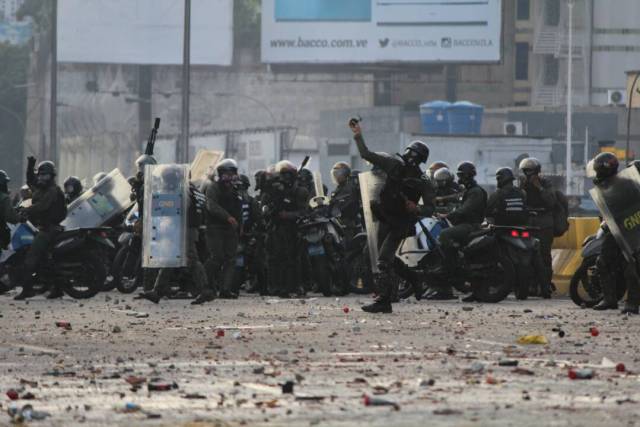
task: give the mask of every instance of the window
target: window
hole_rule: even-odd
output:
[[[517,10],[516,14],[517,20],[524,21],[528,21],[530,18],[530,0],[517,0]]]
[[[515,80],[528,80],[529,62],[529,43],[516,43],[515,66]]]
[[[544,60],[544,85],[551,86],[556,86],[559,80],[559,60],[552,55],[545,55]]]
[[[560,21],[560,9],[561,7],[560,0],[545,0],[545,25],[552,26],[558,26]]]

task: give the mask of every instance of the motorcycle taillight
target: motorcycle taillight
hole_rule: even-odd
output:
[[[528,231],[524,231],[521,233],[521,237],[524,238],[530,238],[530,233]]]
[[[517,238],[521,236],[520,235],[518,231],[516,230],[512,230],[511,233],[511,237]]]

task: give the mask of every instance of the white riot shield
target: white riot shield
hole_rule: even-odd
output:
[[[166,164],[162,165],[147,165],[145,171],[143,234],[143,240],[142,267],[147,268],[178,268],[187,266],[187,217],[189,190],[189,165]]]
[[[309,203],[310,207],[314,208],[321,205],[328,205],[331,199],[326,195],[324,191],[324,187],[321,172],[317,171],[313,173],[314,179],[314,186],[315,196],[311,198]]]
[[[191,181],[197,186],[206,179],[213,171],[217,163],[224,157],[224,151],[206,150],[200,150],[196,155],[190,167],[191,177]]]
[[[627,260],[631,262],[634,254],[640,250],[640,174],[635,167],[628,167],[606,181],[590,190],[590,194],[600,211],[611,232]]]
[[[359,179],[362,202],[367,238],[368,247],[371,264],[371,268],[374,273],[380,272],[377,266],[378,254],[379,250],[378,243],[379,222],[373,214],[371,207],[371,202],[379,200],[379,195],[386,180],[384,174],[369,172],[364,172],[359,174]]]
[[[131,187],[124,175],[116,168],[93,187],[89,189],[82,194],[68,206],[68,211],[67,218],[61,223],[67,230],[99,227],[103,225],[132,206],[133,203],[130,198],[131,191]]]

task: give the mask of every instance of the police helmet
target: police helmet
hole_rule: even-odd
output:
[[[107,174],[104,172],[99,172],[93,176],[93,184],[94,186],[98,184],[100,181],[106,177],[107,177]]]
[[[495,175],[498,187],[500,188],[509,183],[514,181],[515,177],[514,173],[512,169],[508,167],[502,167],[497,170]]]
[[[82,182],[78,177],[74,176],[69,176],[64,182],[63,186],[64,188],[64,193],[74,195],[79,195],[83,190]]]
[[[477,173],[475,165],[471,162],[465,161],[459,164],[457,168],[457,172],[456,173],[459,179],[468,180],[473,179]]]
[[[234,159],[226,158],[221,160],[217,163],[215,168],[218,176],[223,176],[221,175],[227,174],[236,175],[238,171],[238,164]]]
[[[2,170],[0,170],[0,185],[4,185],[6,186],[11,180],[6,171]]]
[[[597,155],[594,159],[593,164],[593,168],[596,174],[596,178],[600,180],[605,179],[617,174],[619,166],[619,162],[615,154],[608,152],[604,152]]]
[[[56,168],[54,163],[51,161],[42,161],[37,167],[36,175],[47,175],[56,176],[57,174]]]
[[[403,155],[403,158],[407,161],[416,165],[424,163],[428,160],[429,154],[429,149],[427,145],[421,141],[417,140],[412,142],[407,146]]]
[[[454,180],[454,176],[448,168],[444,167],[440,168],[434,173],[433,178],[438,186],[443,188],[451,184]]]
[[[250,187],[251,186],[249,177],[247,175],[241,174],[239,177],[241,184],[241,185],[244,190],[248,190]]]
[[[540,161],[536,158],[533,157],[529,157],[522,160],[519,165],[519,169],[527,176],[536,175],[541,172],[541,165]]]

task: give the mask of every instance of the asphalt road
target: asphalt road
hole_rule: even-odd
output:
[[[1,296],[0,384],[2,411],[0,425],[9,425],[11,406],[33,405],[34,415],[47,417],[29,425],[82,426],[122,425],[199,426],[442,426],[517,425],[592,426],[634,425],[640,412],[640,317],[625,317],[613,312],[601,313],[579,308],[567,299],[552,300],[508,301],[495,305],[467,304],[456,301],[436,303],[414,301],[396,304],[392,315],[370,315],[358,309],[366,297],[314,298],[291,300],[245,296],[235,301],[217,301],[193,308],[186,300],[163,300],[159,305],[110,292],[85,301],[33,299],[26,304]],[[546,336],[548,344],[517,344],[518,337],[534,334]],[[593,379],[570,379],[570,368],[592,368]],[[365,395],[374,403],[380,398],[397,406],[365,406]],[[283,393],[283,384],[293,385],[293,393]],[[624,363],[626,372],[616,372],[615,364]],[[59,321],[69,322],[71,329],[55,326]],[[149,387],[169,390],[148,391]],[[589,331],[596,327],[597,337]]]

